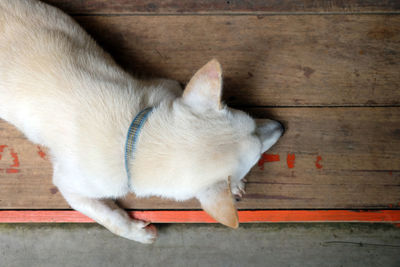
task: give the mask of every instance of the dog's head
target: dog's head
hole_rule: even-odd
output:
[[[138,152],[138,162],[137,167],[142,166],[140,171],[142,178],[132,180],[136,192],[145,195],[153,194],[180,200],[196,197],[200,202],[204,210],[221,223],[234,228],[238,227],[238,216],[231,190],[231,185],[240,181],[257,162],[262,154],[276,142],[283,132],[281,124],[274,121],[269,121],[259,125],[248,115],[241,111],[228,108],[221,102],[222,86],[222,72],[221,67],[217,60],[212,60],[196,72],[187,85],[182,96],[170,104],[162,106],[163,112],[156,112],[150,118],[142,139],[145,144]],[[155,165],[143,172],[143,165],[139,163],[147,157],[151,157]]]

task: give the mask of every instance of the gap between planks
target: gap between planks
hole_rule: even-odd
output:
[[[92,13],[68,13],[73,17],[82,17],[86,16],[101,17],[117,17],[140,16],[202,16],[294,16],[313,15],[317,16],[324,15],[400,15],[400,11],[389,11],[385,12],[380,11],[372,12],[254,12],[232,13],[192,13],[188,12],[184,13],[144,13],[146,12],[140,13]]]
[[[109,14],[135,14],[139,13],[148,14],[185,14],[189,13],[196,14],[224,14],[247,13],[336,13],[389,12],[395,12],[400,10],[399,2],[395,0],[379,1],[355,0],[341,1],[337,0],[325,1],[291,0],[293,1],[262,1],[258,0],[248,1],[231,1],[221,0],[199,1],[188,0],[184,1],[169,1],[155,0],[150,2],[121,0],[114,1],[98,0],[85,1],[71,0],[44,0],[44,2],[50,3],[63,9],[70,13]]]

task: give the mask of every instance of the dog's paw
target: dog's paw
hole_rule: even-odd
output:
[[[155,226],[145,222],[139,221],[133,221],[131,225],[129,233],[128,233],[123,237],[145,244],[150,244],[154,242],[156,240],[157,236],[157,230]]]
[[[237,181],[231,181],[231,191],[234,196],[238,198],[242,198],[245,193],[245,184],[246,180],[244,179]]]

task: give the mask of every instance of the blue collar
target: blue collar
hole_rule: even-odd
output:
[[[128,164],[133,160],[137,142],[140,132],[146,121],[148,117],[154,109],[151,107],[142,110],[138,113],[132,122],[129,128],[127,135],[125,147],[125,166],[128,178],[128,185],[130,189],[131,187],[131,175],[130,170]]]

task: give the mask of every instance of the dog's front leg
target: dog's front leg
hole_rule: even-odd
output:
[[[230,182],[231,193],[235,196],[236,200],[240,200],[243,196],[245,193],[245,182],[247,182],[247,180],[243,178],[244,179],[239,180],[235,179]]]
[[[61,189],[59,190],[72,208],[86,215],[105,227],[113,233],[125,238],[143,243],[153,243],[156,237],[156,228],[143,221],[135,220],[131,219],[127,213],[110,200],[95,199],[82,196],[74,193],[66,192]]]

